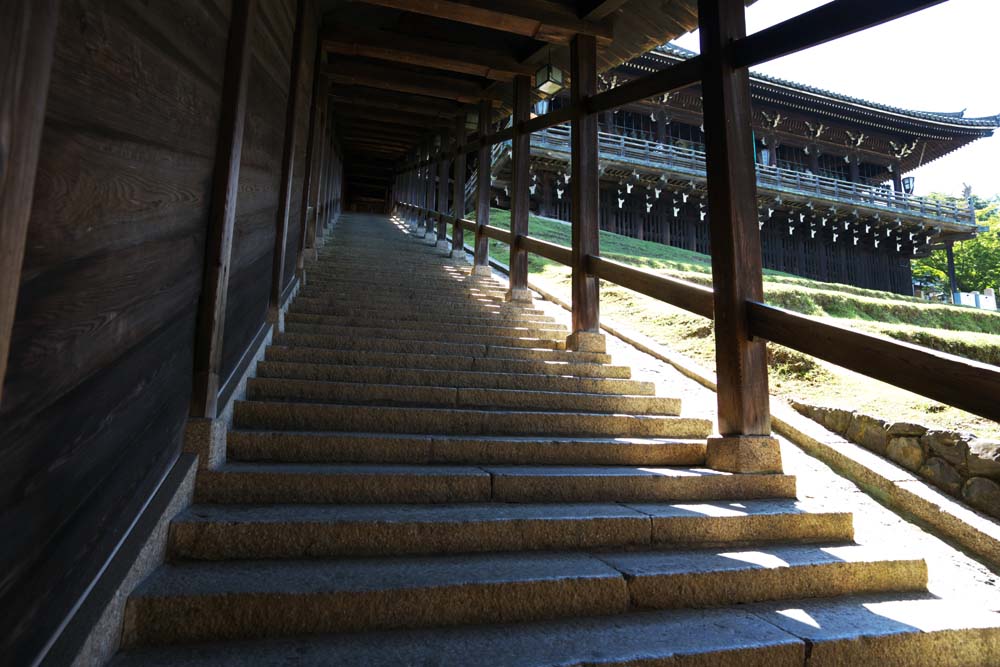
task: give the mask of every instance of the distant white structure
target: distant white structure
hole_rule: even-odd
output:
[[[956,292],[954,295],[954,304],[989,310],[997,310],[997,304],[995,292],[993,288],[987,288],[982,294],[978,292],[967,293],[965,292]]]

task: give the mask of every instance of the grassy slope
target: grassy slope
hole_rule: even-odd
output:
[[[767,303],[814,316],[836,318],[841,324],[990,363],[1000,365],[1000,314],[929,303],[911,297],[806,279],[765,270],[765,294]],[[1000,437],[1000,424],[982,419],[772,344],[769,348],[772,391],[777,394],[826,405],[849,408],[895,420],[911,420],[942,428],[973,431],[983,436]],[[710,321],[617,286],[602,282],[602,315],[622,322],[710,368],[714,366],[714,339]],[[711,285],[711,271],[708,256],[693,252],[601,231],[602,256],[700,284]],[[568,298],[570,277],[568,268],[531,254],[529,264],[533,280]],[[531,217],[530,235],[558,244],[570,245],[570,227],[562,223]],[[493,210],[490,224],[509,229],[509,212]],[[506,245],[491,241],[492,255],[505,264],[510,256]]]

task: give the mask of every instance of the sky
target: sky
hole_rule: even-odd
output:
[[[752,68],[759,72],[880,103],[916,110],[950,112],[965,109],[967,117],[1000,115],[1000,0],[949,0],[941,4],[879,26]],[[964,183],[972,185],[973,193],[985,198],[1000,193],[1000,130],[993,137],[981,139],[908,174],[915,176],[915,195],[936,192],[959,196]],[[759,0],[745,11],[749,34],[821,5],[828,0]],[[697,32],[680,37],[675,44],[698,52]]]

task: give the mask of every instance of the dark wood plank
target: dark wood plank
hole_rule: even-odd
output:
[[[477,171],[475,200],[476,220],[477,226],[475,235],[474,256],[474,272],[489,274],[489,248],[488,239],[483,232],[483,228],[489,224],[490,217],[491,159],[491,148],[489,144],[478,146],[477,157]],[[479,104],[478,131],[480,137],[486,136],[490,128],[492,110],[488,102],[484,101]]]
[[[585,332],[599,333],[599,282],[597,277],[587,272],[587,256],[599,256],[599,215],[598,120],[595,114],[581,113],[572,120],[571,137],[572,169],[571,195],[572,203],[572,333]],[[571,101],[582,110],[584,101],[595,94],[597,81],[596,62],[596,42],[591,36],[577,35],[571,42]]]
[[[446,132],[440,135],[441,147],[441,155],[439,156],[438,169],[437,211],[444,214],[449,213],[449,186],[450,164],[447,158],[449,136]],[[439,219],[437,227],[436,237],[439,242],[447,239],[447,224],[443,219]]]
[[[1000,421],[1000,368],[918,346],[857,331],[757,302],[748,305],[751,335],[763,338],[926,397],[995,421]]]
[[[770,435],[770,418],[765,344],[759,340],[752,340],[748,327],[747,302],[763,300],[761,255],[756,206],[756,184],[754,166],[748,70],[734,68],[727,49],[730,42],[746,35],[743,4],[727,0],[699,0],[699,10],[702,57],[704,61],[703,101],[712,264],[715,293],[716,364],[718,379],[719,430],[723,436]]]
[[[199,303],[194,352],[194,372],[191,402],[191,417],[215,418],[217,411],[217,401],[220,385],[219,377],[225,326],[226,302],[228,292],[232,243],[235,220],[246,112],[247,88],[252,50],[251,43],[258,0],[244,0],[234,3],[226,59],[226,73],[222,93],[222,116],[220,120],[215,170],[213,175],[212,198],[208,225],[204,272]]]
[[[655,273],[603,258],[590,256],[588,260],[589,271],[602,279],[646,295],[710,319],[714,316],[714,298],[713,289],[660,275]]]
[[[0,66],[0,401],[5,377],[28,226],[32,208],[34,188],[53,58],[59,0],[13,0],[0,5],[0,46]]]
[[[296,16],[292,50],[291,81],[287,103],[284,146],[282,160],[282,173],[280,185],[279,206],[275,228],[275,237],[272,278],[268,314],[269,321],[276,322],[281,305],[281,298],[284,288],[289,219],[289,210],[292,194],[292,180],[294,168],[294,155],[298,132],[298,116],[300,105],[300,99],[297,93],[300,84],[305,57],[303,38],[307,0],[297,0]]]
[[[517,242],[523,246],[528,252],[536,254],[567,266],[572,266],[572,248],[555,244],[532,237],[518,237]]]
[[[306,143],[305,170],[301,192],[301,236],[299,260],[296,267],[299,272],[303,271],[306,252],[313,252],[316,246],[316,211],[313,203],[312,192],[318,186],[320,146],[324,129],[322,121],[329,100],[327,94],[328,81],[320,73],[322,64],[323,52],[321,48],[317,48],[314,65],[312,103],[310,107],[309,127]]]
[[[478,26],[533,38],[543,42],[568,43],[576,33],[596,37],[604,43],[609,42],[613,36],[610,23],[586,21],[578,18],[573,10],[562,4],[545,0],[470,0],[463,2],[452,0],[363,0],[368,3]]]
[[[531,97],[530,79],[526,76],[518,76],[514,78],[513,93],[513,110],[512,117],[515,129],[512,145],[510,193],[511,198],[510,211],[510,228],[515,240],[510,249],[509,274],[510,298],[530,298],[527,293],[528,279],[528,260],[527,251],[516,242],[517,236],[527,236],[530,204],[529,179],[530,135],[519,131],[518,124],[530,119]]]

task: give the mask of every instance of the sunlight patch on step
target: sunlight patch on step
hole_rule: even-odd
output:
[[[787,609],[783,610],[777,610],[777,613],[797,622],[819,629],[821,626],[812,616],[802,609]]]
[[[771,569],[783,567],[789,567],[790,563],[779,557],[773,554],[757,551],[748,551],[744,552],[734,552],[720,553],[719,556],[736,560],[759,566],[763,568]]]

